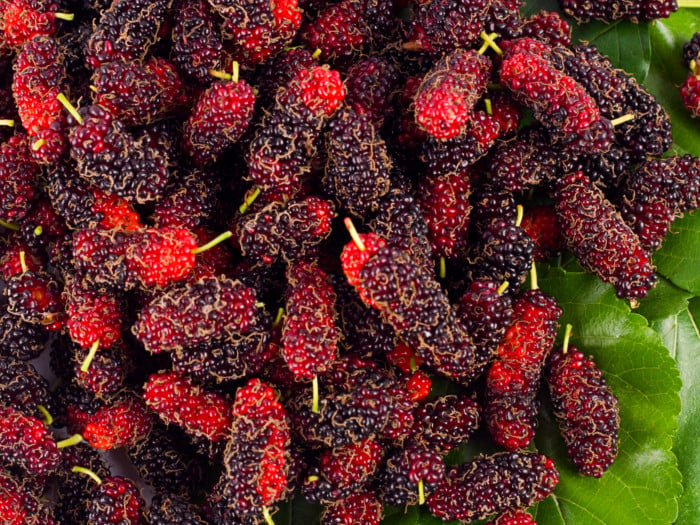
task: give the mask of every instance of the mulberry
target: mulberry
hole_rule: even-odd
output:
[[[119,476],[111,476],[102,479],[93,491],[92,496],[88,504],[88,514],[87,525],[144,525],[146,505],[138,489],[130,479]]]
[[[457,307],[457,313],[466,330],[471,334],[476,350],[474,377],[479,376],[492,361],[496,354],[496,348],[509,325],[513,314],[512,299],[511,295],[504,293],[504,287],[503,283],[491,280],[480,280],[471,282],[459,300]]]
[[[486,90],[486,85],[492,69],[492,64],[489,58],[472,50],[463,50],[459,49],[452,52],[436,63],[424,78],[415,96],[414,107],[416,122],[432,137],[443,140],[453,138],[463,133],[470,121],[472,111],[477,101]]]
[[[184,428],[187,433],[197,438],[204,437],[214,443],[228,438],[231,422],[231,404],[229,400],[217,393],[203,389],[176,373],[172,372],[151,375],[144,389],[144,399],[147,405],[156,412],[165,423],[174,423]]]
[[[201,94],[197,101],[192,113],[184,125],[183,138],[183,146],[185,150],[193,159],[196,164],[200,166],[212,164],[241,137],[248,127],[252,118],[255,102],[254,90],[245,80],[237,78],[237,71],[235,70],[231,81],[216,82]]]
[[[310,162],[317,150],[315,142],[326,119],[331,116],[345,96],[345,90],[338,72],[318,66],[300,69],[285,87],[277,92],[274,107],[263,119],[261,124],[251,142],[248,157],[248,179],[266,195],[285,200],[299,194],[305,178],[311,169]]]
[[[115,60],[99,66],[92,75],[92,84],[95,88],[93,98],[94,103],[108,110],[114,117],[128,126],[146,125],[162,117],[174,109],[182,97],[183,84],[173,65],[164,59],[152,58],[143,62]]]
[[[618,402],[603,378],[601,372],[591,358],[587,358],[576,347],[571,346],[565,351],[553,352],[548,361],[546,371],[546,379],[555,414],[571,460],[581,473],[588,476],[601,477],[614,461],[618,450],[619,424],[620,426]]]
[[[344,0],[321,10],[313,21],[305,25],[301,30],[302,38],[311,49],[321,49],[321,59],[331,62],[343,62],[368,49],[380,47],[392,30],[395,20],[393,14],[393,6],[391,2],[386,0]]]
[[[678,10],[678,3],[674,0],[645,0],[637,2],[630,2],[626,0],[606,1],[597,0],[586,2],[579,0],[559,0],[559,4],[566,14],[573,17],[579,22],[583,23],[594,19],[609,22],[621,19],[626,19],[635,22],[645,22],[657,19],[669,17],[672,13]]]
[[[215,16],[206,0],[197,0],[193,1],[182,1],[176,11],[172,33],[172,46],[171,57],[174,64],[188,79],[195,80],[203,84],[209,83],[212,79],[209,71],[222,69],[223,49],[222,35]]]
[[[99,21],[96,26],[86,45],[85,61],[93,69],[97,69],[100,65],[117,60],[130,61],[140,61],[145,57],[149,50],[158,40],[162,22],[166,17],[166,13],[173,0],[114,0],[106,10],[102,11]]]
[[[298,7],[297,0],[286,0],[278,2],[273,2],[269,0],[239,1],[223,0],[209,0],[209,4],[213,9],[223,20],[221,27],[223,37],[233,49],[234,55],[244,64],[253,66],[263,62],[280,51],[286,45],[290,43],[301,23],[301,12]]]
[[[528,507],[550,495],[559,480],[559,473],[551,459],[535,453],[498,453],[493,455],[481,457],[457,467],[450,468],[447,472],[445,483],[439,486],[427,502],[430,513],[446,521],[453,520],[470,521],[483,518],[516,507]]]
[[[254,263],[261,262],[267,266],[281,259],[287,262],[297,261],[314,254],[320,243],[329,236],[334,207],[331,202],[314,196],[301,200],[291,200],[286,203],[273,201],[243,223],[239,236],[242,254]]]
[[[26,415],[22,412],[10,406],[0,405],[0,427],[1,431],[0,448],[0,457],[5,465],[19,468],[31,476],[44,476],[58,469],[61,461],[61,456],[57,443],[46,427],[44,422],[36,418]]]
[[[361,58],[355,61],[348,69],[345,82],[347,93],[344,101],[357,113],[366,114],[375,127],[381,126],[386,118],[392,111],[392,101],[394,93],[399,88],[399,72],[391,61],[380,56],[373,55],[366,58]]]
[[[575,79],[556,68],[551,58],[551,47],[525,38],[516,41],[506,49],[500,72],[501,83],[510,90],[516,100],[533,110],[536,119],[544,125],[557,141],[563,144],[568,150],[578,153],[603,153],[609,149],[613,140],[612,124],[606,119],[601,117],[600,111],[595,101]]]
[[[258,379],[251,379],[247,385],[237,391],[233,409],[233,420],[231,428],[231,434],[224,452],[224,463],[226,470],[215,489],[222,495],[228,506],[224,515],[232,514],[245,518],[269,513],[268,509],[278,501],[285,493],[290,464],[289,446],[290,442],[289,426],[285,409],[277,400],[273,389]]]
[[[32,154],[37,161],[46,164],[57,164],[67,151],[68,146],[65,114],[60,103],[56,97],[62,91],[66,73],[63,66],[64,57],[58,44],[53,38],[45,35],[38,35],[23,46],[17,57],[14,67],[15,71],[12,84],[13,95],[22,124],[32,138]]]
[[[327,507],[322,517],[322,525],[353,525],[357,523],[361,523],[365,525],[379,525],[383,514],[383,506],[381,502],[372,492],[356,494],[337,501]]]
[[[40,170],[31,153],[28,136],[23,134],[16,134],[7,141],[0,145],[0,180],[4,189],[0,198],[0,219],[7,222],[21,221],[27,214],[37,192],[37,180]]]
[[[500,445],[511,451],[527,447],[534,436],[536,428],[538,403],[536,399],[546,358],[552,349],[557,331],[557,322],[562,312],[554,298],[537,289],[522,292],[516,299],[513,306],[513,318],[497,349],[497,358],[488,371],[484,412],[488,429],[495,441]]]
[[[436,280],[424,269],[418,266],[408,253],[386,246],[369,255],[359,271],[359,282],[356,286],[382,314],[382,319],[394,328],[398,336],[411,346],[429,366],[444,375],[459,381],[468,376],[473,366],[474,348],[469,335],[460,324],[446,295]],[[366,257],[354,243],[346,246],[343,256],[344,270],[352,261],[356,252],[360,258]],[[405,294],[407,290],[413,291],[410,295]]]
[[[289,291],[286,301],[284,323],[282,333],[283,348],[282,353],[287,365],[297,378],[311,379],[325,372],[337,356],[338,332],[335,326],[335,293],[324,272],[314,264],[298,263],[288,269],[287,276]]]
[[[141,398],[133,394],[126,394],[125,396],[116,400],[111,404],[98,409],[94,414],[89,416],[87,424],[82,432],[83,436],[93,447],[104,450],[109,450],[123,446],[132,445],[144,439],[150,430],[153,423],[152,415]]]
[[[389,454],[378,477],[380,484],[380,495],[383,502],[387,504],[399,507],[409,505],[422,504],[444,480],[445,472],[445,465],[441,456],[437,452],[410,442],[405,448],[396,450]]]
[[[474,400],[466,396],[446,395],[421,405],[416,409],[414,417],[413,431],[410,439],[422,447],[434,451],[443,456],[461,444],[468,441],[475,430],[479,427],[481,420],[481,410],[479,404]]]
[[[421,50],[431,52],[449,52],[456,48],[469,48],[478,41],[480,32],[485,28],[488,18],[491,2],[487,0],[468,1],[464,0],[433,0],[420,3],[415,11],[410,23],[407,46],[411,49]]]
[[[643,298],[655,284],[656,276],[647,251],[643,247],[638,237],[623,220],[613,204],[608,201],[601,190],[592,184],[583,173],[577,172],[559,180],[553,196],[557,214],[567,246],[574,254],[584,269],[597,275],[604,281],[613,285],[619,297],[634,300]]]
[[[136,203],[142,204],[156,200],[161,197],[170,176],[168,161],[163,152],[153,148],[144,147],[144,138],[137,139],[125,129],[125,125],[105,109],[96,104],[83,109],[79,124],[70,128],[69,137],[72,156],[76,162],[80,176],[89,182],[109,193],[114,193]]]
[[[336,198],[343,208],[358,217],[364,217],[375,211],[380,198],[387,194],[391,186],[390,175],[392,165],[386,146],[368,115],[363,114],[352,109],[345,109],[338,112],[329,123],[326,138],[328,160],[326,164],[325,185],[330,195]]]
[[[418,202],[429,233],[433,258],[457,258],[465,252],[467,243],[467,234],[470,222],[471,205],[469,199],[471,192],[471,181],[468,173],[462,172],[450,172],[443,174],[429,175],[422,179],[417,190]]]

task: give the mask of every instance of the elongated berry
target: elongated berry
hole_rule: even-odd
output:
[[[487,517],[515,507],[528,507],[550,495],[559,481],[559,473],[552,460],[542,455],[534,453],[499,453],[489,456],[483,456],[459,466],[448,469],[445,483],[439,486],[426,503],[432,514],[445,520],[453,520],[470,521]]]
[[[642,245],[638,237],[623,220],[616,208],[605,197],[602,191],[591,183],[583,173],[579,172],[567,176],[559,180],[554,195],[555,207],[567,246],[576,256],[583,268],[597,275],[604,281],[613,285],[619,297],[633,300],[645,297],[656,281],[656,276],[647,251]]]
[[[570,458],[576,467],[584,476],[602,477],[617,456],[620,424],[618,402],[592,358],[586,356],[574,346],[569,346],[566,351],[553,352],[547,362],[546,379],[555,414]]]
[[[221,155],[235,143],[247,129],[251,121],[256,98],[252,87],[243,79],[234,78],[230,81],[215,82],[200,95],[191,114],[185,123],[183,133],[183,145],[186,151],[192,158],[196,164],[201,166],[215,163]]]

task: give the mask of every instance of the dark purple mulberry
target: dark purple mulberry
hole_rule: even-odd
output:
[[[617,456],[620,420],[618,402],[591,357],[587,358],[575,347],[569,346],[566,352],[561,351],[552,353],[548,361],[546,371],[546,379],[555,414],[571,460],[581,473],[588,476],[601,477]]]
[[[551,459],[537,453],[499,453],[489,456],[484,456],[459,466],[450,468],[447,472],[445,483],[439,486],[427,502],[430,512],[446,521],[452,520],[469,521],[481,519],[514,507],[528,507],[550,495],[559,480],[559,473]]]
[[[597,275],[604,281],[613,285],[619,297],[634,300],[643,298],[654,285],[656,281],[656,276],[647,251],[643,247],[638,237],[624,221],[612,203],[606,199],[603,193],[583,173],[579,172],[567,176],[559,180],[553,196],[557,213],[568,248],[573,252],[584,269]]]
[[[344,109],[335,114],[329,123],[326,138],[328,160],[326,164],[325,185],[330,195],[337,199],[343,208],[358,217],[364,217],[376,210],[380,198],[387,194],[391,186],[390,175],[392,165],[386,146],[368,115],[349,109]]]

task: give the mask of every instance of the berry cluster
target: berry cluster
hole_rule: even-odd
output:
[[[571,250],[585,271],[593,272],[634,305],[656,283],[651,253],[661,245],[673,220],[700,207],[700,162],[692,156],[666,155],[671,143],[669,116],[649,92],[591,45],[571,45],[571,27],[557,14],[545,11],[523,18],[518,0],[338,0],[4,0],[0,5],[0,455],[0,522],[16,524],[269,524],[283,503],[302,498],[323,508],[321,522],[328,525],[380,524],[388,507],[422,506],[437,519],[531,524],[526,508],[550,495],[559,478],[552,460],[531,451],[544,376],[563,437],[574,465],[587,476],[602,477],[616,456],[620,431],[617,402],[591,359],[575,349],[550,354],[561,310],[553,298],[536,289],[521,290],[534,262]],[[672,2],[561,2],[578,17],[654,19],[675,8]],[[103,461],[113,453],[129,456],[135,479],[114,476]],[[700,43],[695,37],[684,50],[686,65],[696,74]],[[148,506],[138,491],[144,482],[154,494]],[[51,377],[32,363],[47,356]],[[475,449],[476,460],[454,464]]]

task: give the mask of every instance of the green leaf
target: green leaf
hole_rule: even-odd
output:
[[[531,1],[524,1],[520,8],[521,16],[525,18],[544,10],[547,11],[551,11],[562,12],[556,0],[535,0]]]
[[[652,53],[649,24],[635,24],[628,21],[617,21],[610,24],[596,21],[581,25],[576,24],[575,20],[565,17],[572,27],[572,43],[588,43],[597,46],[601,52],[608,55],[615,66],[621,68],[634,75],[640,83],[645,79],[649,71]],[[532,15],[542,10],[562,12],[556,0],[539,0],[531,2],[526,2],[521,11],[523,17]]]
[[[695,211],[676,221],[671,225],[670,231],[664,240],[661,248],[654,253],[653,260],[660,274],[666,277],[677,286],[691,292],[695,295],[700,295],[700,258],[700,212]]]
[[[655,286],[644,299],[640,301],[639,307],[635,311],[635,313],[642,315],[649,321],[654,321],[663,319],[677,314],[687,308],[689,299],[694,295],[680,288],[679,288],[666,279],[661,277]]]
[[[671,118],[675,148],[679,151],[700,155],[700,138],[697,119],[693,119],[681,101],[679,88],[690,72],[682,62],[682,49],[685,42],[689,41],[695,32],[700,30],[700,9],[680,9],[667,19],[658,20],[651,25],[652,60],[650,69],[644,84],[666,110]]]
[[[621,20],[608,24],[601,22],[593,22],[578,26],[574,24],[572,34],[572,42],[587,42],[596,46],[602,53],[607,55],[615,66],[622,69],[635,76],[638,81],[642,82],[648,75],[651,62],[652,51],[650,39],[650,31],[649,24],[635,24],[631,22]]]
[[[538,506],[536,518],[538,525],[583,524],[587,525],[671,523],[676,517],[681,486],[681,480],[672,448],[677,416],[680,410],[680,378],[674,362],[656,332],[649,327],[644,317],[630,312],[627,303],[618,299],[612,287],[585,273],[569,273],[555,267],[540,276],[540,287],[557,298],[564,311],[561,324],[571,323],[573,327],[572,343],[594,358],[620,403],[621,430],[618,457],[607,473],[600,479],[587,478],[578,474],[567,458],[563,443],[547,410],[543,410],[543,421],[537,435],[537,445],[540,451],[552,457],[560,468],[561,480],[552,498]]]
[[[680,394],[682,407],[678,422],[679,428],[675,436],[673,449],[678,459],[679,469],[683,475],[684,489],[679,505],[678,524],[700,523],[700,471],[698,467],[700,463],[700,401],[700,371],[697,366],[700,361],[700,333],[698,329],[700,322],[700,298],[695,297],[688,307],[678,314],[653,324],[653,328],[659,332],[671,354],[676,360],[683,384]]]

